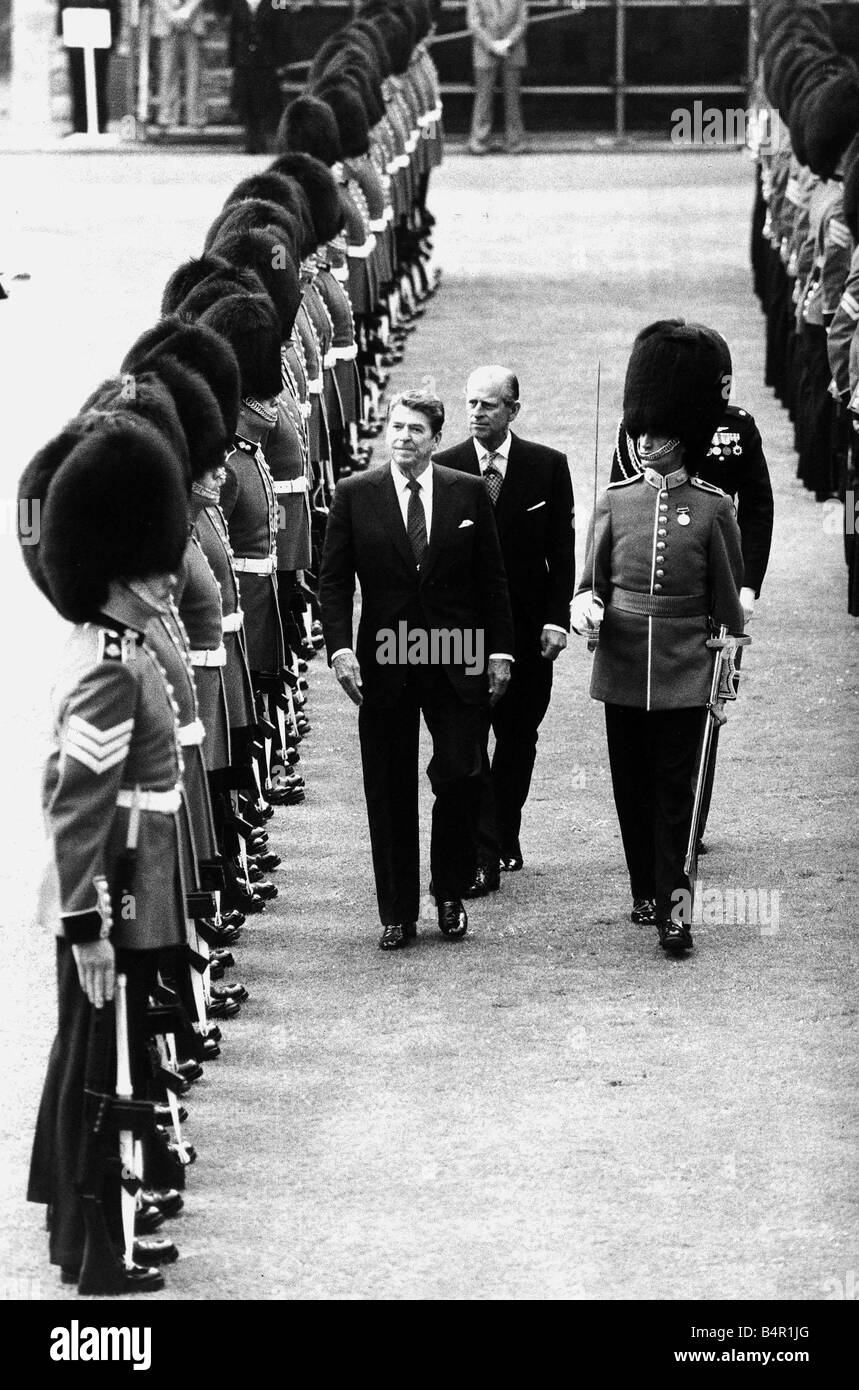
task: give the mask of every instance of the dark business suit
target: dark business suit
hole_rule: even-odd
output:
[[[514,620],[516,659],[509,688],[489,715],[496,742],[491,768],[485,755],[478,842],[480,856],[490,863],[517,852],[522,810],[528,795],[536,754],[538,730],[549,706],[554,664],[541,656],[540,635],[546,623],[570,631],[570,606],[574,585],[574,534],[572,485],[565,454],[520,438],[511,432],[511,443],[505,479],[495,512]],[[470,439],[435,456],[438,464],[480,477],[475,441]]]
[[[353,648],[352,615],[355,580],[360,581],[362,602],[356,652],[361,669],[364,701],[359,714],[359,731],[380,919],[384,925],[417,921],[420,897],[417,754],[421,711],[433,740],[433,755],[427,770],[435,796],[430,861],[437,901],[460,898],[473,873],[473,839],[480,789],[482,711],[488,699],[485,660],[481,674],[470,673],[462,661],[436,665],[383,664],[377,660],[380,631],[397,632],[400,621],[411,631],[470,630],[483,633],[483,656],[514,651],[513,624],[498,537],[487,492],[481,483],[433,465],[433,511],[428,550],[418,572],[388,466],[339,482],[329,516],[320,575],[322,621],[329,658],[341,648]]]

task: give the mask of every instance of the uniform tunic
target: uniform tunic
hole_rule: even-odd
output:
[[[215,771],[230,765],[229,726],[224,678],[227,656],[222,637],[222,603],[218,582],[196,536],[192,534],[183,557],[175,598],[191,647],[190,659],[193,667],[200,715],[205,732],[203,749],[207,771]]]
[[[227,478],[221,492],[221,507],[227,523],[238,577],[249,667],[252,673],[278,676],[284,664],[280,617],[275,576],[278,515],[273,481],[261,447],[271,428],[243,404],[236,439],[237,448],[226,464]]]
[[[592,673],[591,696],[601,701],[653,710],[707,705],[713,664],[712,652],[705,646],[712,625],[726,624],[731,633],[743,633],[743,617],[738,595],[743,575],[740,535],[730,500],[717,488],[679,470],[664,480],[650,468],[628,480],[613,484],[599,498],[588,541],[588,551],[579,591],[591,589],[592,551],[596,559],[596,593],[607,605]]]
[[[216,503],[201,510],[196,520],[195,533],[218,582],[221,594],[223,639],[227,657],[223,672],[229,722],[231,730],[250,728],[255,724],[252,689],[243,638],[243,614],[241,609],[237,574],[233,567],[233,554],[223,513]]]

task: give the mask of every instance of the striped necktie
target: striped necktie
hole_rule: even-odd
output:
[[[494,461],[498,458],[498,454],[494,452],[487,455],[485,459],[486,467],[483,473],[483,477],[489,494],[492,507],[496,508],[504,481],[501,473],[494,465]]]
[[[407,531],[417,567],[420,568],[428,547],[425,510],[421,497],[421,486],[417,479],[412,479],[406,484],[410,494],[407,511]]]

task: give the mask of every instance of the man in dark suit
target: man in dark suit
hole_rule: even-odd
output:
[[[478,831],[477,872],[466,896],[479,896],[500,886],[499,869],[519,870],[523,861],[519,840],[522,811],[530,788],[539,730],[550,701],[554,661],[566,646],[574,581],[573,492],[567,461],[563,453],[520,438],[509,430],[520,409],[518,380],[513,372],[497,365],[478,368],[467,381],[466,395],[470,439],[435,456],[437,464],[482,478],[495,511],[514,616],[516,662],[508,691],[491,711],[485,727],[481,806]],[[491,769],[486,749],[490,723],[496,739]]]
[[[430,861],[440,928],[446,938],[464,937],[468,919],[461,899],[474,875],[473,843],[480,796],[481,740],[484,706],[501,698],[509,682],[514,644],[513,624],[499,542],[486,487],[432,463],[444,420],[443,403],[425,392],[409,392],[391,402],[386,436],[391,465],[342,480],[336,489],[328,521],[320,578],[322,621],[329,659],[341,684],[359,708],[359,732],[378,905],[383,931],[379,947],[392,951],[415,938],[420,896],[417,756],[421,712],[433,740],[433,754],[427,770],[434,793]],[[356,577],[360,583],[362,604],[356,652],[352,646],[352,612]]]

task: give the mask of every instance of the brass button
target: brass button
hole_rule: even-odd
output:
[[[656,546],[657,550],[664,550],[665,546],[665,541],[657,541]]]
[[[667,536],[667,529],[663,528],[659,528],[657,534],[660,536]]]
[[[663,569],[657,569],[655,572],[657,577],[660,578],[664,577],[664,573],[665,573]]]
[[[655,583],[653,586],[654,591],[659,591],[662,589],[662,585],[659,583]]]

